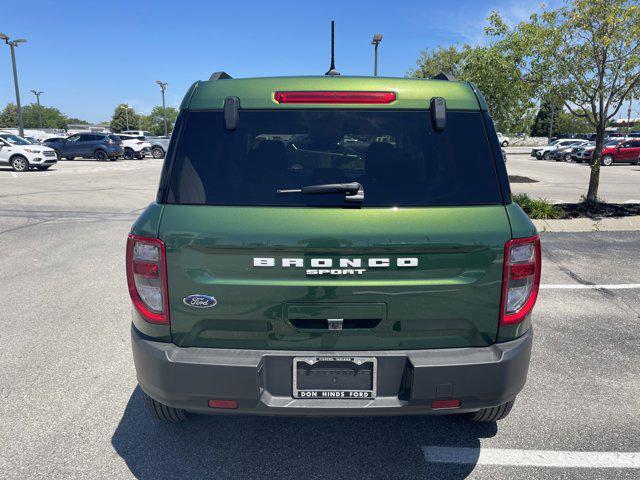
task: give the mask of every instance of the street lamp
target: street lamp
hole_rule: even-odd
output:
[[[125,109],[126,125],[126,129],[129,130],[129,119],[128,112],[130,108],[126,105],[120,105],[119,109],[120,108],[124,108]]]
[[[164,128],[164,136],[167,137],[168,135],[168,130],[166,114],[165,99],[165,91],[168,84],[159,80],[155,81],[160,87],[162,95],[163,116]]]
[[[11,39],[8,36],[0,32],[0,40],[4,40],[6,44],[10,46],[12,62],[14,81],[15,90],[16,96],[16,101],[18,116],[18,123],[19,135],[23,136],[24,134],[22,112],[19,93],[19,89],[15,56],[15,52],[14,50],[20,43],[24,43],[28,40],[24,39],[9,40]]]
[[[37,99],[38,111],[40,127],[42,129],[44,128],[43,124],[41,107],[40,100],[40,95],[44,93],[44,91],[40,91],[32,90],[30,91],[35,95]]]
[[[374,45],[374,76],[378,76],[378,47],[383,38],[382,34],[374,34],[371,44]]]

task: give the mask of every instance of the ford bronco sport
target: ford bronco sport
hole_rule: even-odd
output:
[[[540,241],[532,222],[511,199],[509,183],[497,136],[484,99],[471,83],[441,79],[367,78],[338,76],[236,79],[219,72],[208,81],[196,82],[184,97],[161,174],[157,198],[137,219],[128,238],[126,255],[128,285],[133,305],[132,345],[138,381],[150,411],[157,419],[181,421],[190,413],[310,415],[464,414],[476,421],[495,421],[507,415],[526,380],[532,342],[531,313],[537,298],[541,267]]]

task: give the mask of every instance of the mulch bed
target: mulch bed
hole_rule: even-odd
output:
[[[565,213],[564,218],[600,218],[617,217],[636,216],[640,215],[640,204],[624,204],[602,203],[591,203],[583,202],[581,203],[571,203],[557,204]]]
[[[528,177],[516,175],[510,175],[509,178],[510,183],[538,183],[538,180],[533,179]]]

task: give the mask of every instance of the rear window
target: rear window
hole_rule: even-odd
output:
[[[189,112],[179,143],[167,195],[167,203],[244,206],[341,206],[345,204],[343,194],[320,195],[278,194],[277,189],[293,189],[316,184],[359,182],[365,191],[364,207],[499,204],[501,200],[497,177],[481,112],[448,111],[445,131],[438,132],[433,129],[429,111],[317,110],[241,111],[238,127],[233,131],[225,130],[222,111]]]

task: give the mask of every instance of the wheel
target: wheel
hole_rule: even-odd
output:
[[[94,154],[95,158],[99,161],[103,161],[107,160],[108,157],[106,152],[103,150],[97,150]]]
[[[50,165],[46,166],[37,166],[36,169],[40,171],[45,171],[49,169],[50,167]]]
[[[614,160],[614,158],[610,155],[606,155],[602,157],[601,161],[602,165],[607,166],[611,166]]]
[[[60,161],[61,159],[61,154],[59,150],[55,149],[54,150],[54,151],[56,155],[57,160]]]
[[[502,147],[507,147],[509,143],[509,142],[505,140],[505,142],[504,140],[501,144]]]
[[[508,416],[514,404],[515,400],[514,400],[495,407],[486,408],[470,414],[470,420],[477,422],[492,422],[500,420]]]
[[[572,157],[571,158],[571,154],[565,154],[564,157],[564,161],[566,162],[570,162]]]
[[[153,158],[158,159],[162,158],[165,156],[165,152],[164,151],[161,147],[157,146],[155,148],[154,146],[151,152],[153,157]]]
[[[550,158],[550,152],[547,151],[546,153],[545,151],[542,157],[545,160],[549,160]]]
[[[134,150],[128,147],[124,149],[124,158],[129,160],[134,158]]]
[[[20,155],[15,155],[10,161],[11,166],[15,171],[20,172],[25,172],[29,170],[30,166],[28,160],[24,157]]]
[[[153,399],[143,392],[144,401],[147,408],[152,417],[158,420],[169,422],[182,422],[188,420],[188,415],[186,411],[182,409],[178,409],[167,406]]]
[[[71,156],[68,156],[64,158],[69,161],[74,160],[75,157]]]

